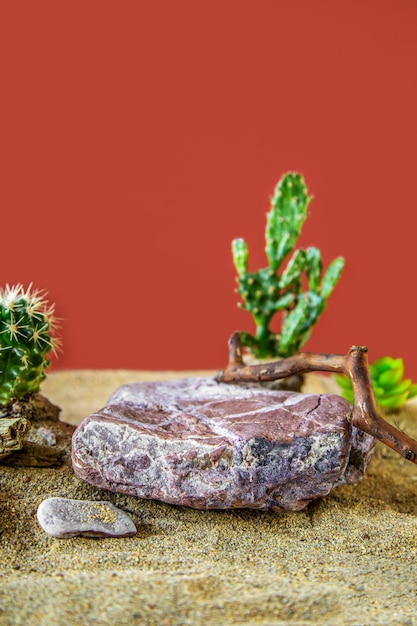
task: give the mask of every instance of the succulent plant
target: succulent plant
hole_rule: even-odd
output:
[[[56,326],[56,320],[54,316],[54,306],[49,306],[46,301],[42,292],[32,290],[32,285],[26,290],[19,284],[11,287],[7,284],[4,289],[0,289],[0,405],[6,405],[16,399],[22,399],[28,394],[38,391],[41,383],[45,378],[45,370],[49,365],[48,354],[58,348],[58,339],[54,337]]]
[[[241,333],[241,343],[257,357],[287,357],[295,354],[310,336],[312,326],[316,323],[325,306],[327,300],[339,279],[344,265],[344,260],[341,256],[333,260],[323,275],[321,252],[315,247],[295,250],[282,271],[281,267],[286,258],[293,250],[307,215],[307,207],[311,200],[302,175],[298,173],[286,173],[276,186],[267,220],[265,237],[268,266],[255,272],[248,272],[248,248],[244,239],[235,239],[232,243],[232,256],[237,273],[238,291],[243,301],[239,306],[249,312],[255,321],[256,331],[254,336],[248,333]],[[277,334],[271,331],[270,324],[274,315],[282,311],[282,321],[281,332]],[[303,275],[308,289],[303,292]]]
[[[404,364],[401,358],[394,359],[388,356],[384,356],[375,360],[371,363],[369,368],[376,401],[378,407],[398,408],[409,399],[417,396],[417,384],[412,383],[411,379],[403,379],[404,371]],[[342,375],[333,375],[340,388],[342,396],[353,405],[353,390],[349,379]]]

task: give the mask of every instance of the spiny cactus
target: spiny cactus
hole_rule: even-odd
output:
[[[398,408],[409,399],[417,396],[417,384],[412,383],[411,379],[407,379],[403,380],[404,370],[404,364],[401,358],[394,359],[390,357],[386,356],[375,360],[371,363],[369,368],[376,401],[378,407]],[[350,381],[347,377],[340,375],[333,375],[340,388],[342,396],[353,405],[353,391]]]
[[[0,289],[0,405],[6,405],[15,399],[21,399],[27,394],[39,391],[41,382],[45,379],[45,369],[51,364],[46,355],[51,351],[55,351],[58,346],[58,341],[54,336],[56,325],[54,314],[54,305],[49,307],[41,292],[32,290],[31,285],[26,291],[21,284],[10,287],[6,285],[5,289]]]
[[[234,264],[237,272],[238,292],[244,301],[239,306],[251,314],[256,324],[256,334],[241,333],[242,344],[258,357],[287,357],[297,352],[309,337],[311,329],[324,309],[327,300],[339,279],[344,265],[344,260],[341,256],[332,261],[323,276],[321,253],[317,248],[311,247],[294,251],[284,270],[280,271],[284,260],[294,248],[307,214],[307,207],[312,198],[308,196],[308,192],[302,175],[298,173],[286,173],[276,186],[267,220],[265,237],[268,266],[255,272],[248,273],[248,249],[244,239],[235,239],[232,243],[232,252]],[[280,333],[276,334],[271,331],[269,326],[274,315],[282,310],[283,319]],[[303,291],[302,278],[305,274],[308,289]]]

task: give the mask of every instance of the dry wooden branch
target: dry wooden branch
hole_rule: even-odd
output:
[[[30,422],[26,418],[20,417],[13,417],[9,418],[0,418],[0,463],[7,457],[9,457],[12,453],[21,449],[24,443],[24,439],[30,427]]]
[[[258,365],[246,365],[243,360],[240,334],[236,331],[229,340],[229,361],[227,367],[217,375],[217,381],[227,383],[252,382],[272,381],[292,375],[316,371],[324,371],[344,374],[348,376],[352,384],[354,399],[353,409],[349,419],[355,427],[371,435],[407,459],[417,464],[417,442],[407,435],[384,420],[378,413],[370,376],[367,355],[368,349],[364,346],[352,346],[346,355],[310,353],[300,353],[282,360]]]

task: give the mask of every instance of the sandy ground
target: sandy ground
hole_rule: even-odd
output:
[[[96,490],[73,475],[69,461],[61,467],[44,469],[0,467],[0,624],[33,626],[103,625],[207,626],[250,625],[279,626],[287,624],[300,625],[417,625],[417,467],[379,444],[366,476],[359,485],[340,487],[302,512],[282,514],[244,510],[203,512]],[[36,510],[42,499],[53,496],[110,501],[130,513],[139,531],[135,537],[122,539],[55,539],[45,535],[36,522]],[[50,374],[41,392],[62,408],[62,420],[76,424],[89,413],[102,407],[113,390],[120,384],[137,380],[171,378],[175,373],[116,371],[81,371]],[[417,401],[411,401],[400,411],[387,416],[417,439]],[[309,374],[305,390],[318,392],[333,388],[329,378]],[[59,446],[68,446],[73,426],[55,425],[60,435]]]

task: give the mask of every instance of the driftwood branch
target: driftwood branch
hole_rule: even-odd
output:
[[[30,422],[26,418],[20,417],[15,417],[11,418],[0,418],[0,464],[3,459],[11,455],[12,453],[21,449],[24,443],[24,439],[30,427]]]
[[[255,365],[246,365],[243,360],[240,334],[236,331],[229,340],[229,361],[227,367],[217,375],[217,381],[227,383],[272,381],[292,375],[316,371],[324,371],[344,374],[349,377],[352,384],[354,399],[353,409],[349,419],[356,428],[371,435],[407,459],[417,464],[417,442],[407,435],[384,420],[378,413],[370,376],[367,355],[368,349],[363,346],[352,346],[346,355],[310,353],[300,353],[279,361]]]

